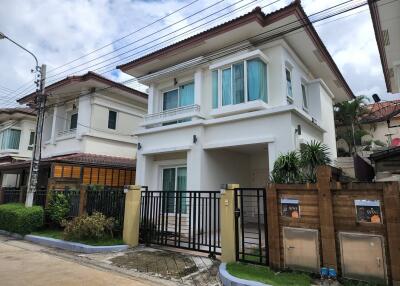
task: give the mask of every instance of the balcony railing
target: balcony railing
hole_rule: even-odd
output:
[[[144,126],[148,126],[156,124],[172,122],[177,121],[184,119],[190,119],[194,117],[202,117],[200,113],[200,106],[195,104],[193,105],[180,107],[163,111],[158,113],[149,114],[145,116],[144,121]]]
[[[61,130],[57,132],[57,138],[70,138],[75,136],[76,134],[76,129],[69,129],[65,130]]]

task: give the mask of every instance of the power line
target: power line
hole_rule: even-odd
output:
[[[364,4],[359,4],[348,7],[344,10],[333,13],[328,13],[328,15],[313,20],[308,23],[303,23],[299,26],[294,27],[287,31],[279,32],[279,33],[263,39],[259,39],[259,43],[261,40],[266,41],[273,40],[278,36],[282,36],[282,35],[291,33],[294,31],[302,28],[317,22],[322,21],[353,10],[366,5],[366,3],[362,3]],[[248,42],[248,40],[270,32],[292,24],[297,22],[301,22],[306,19],[309,19],[309,17],[305,18],[301,18],[297,20],[292,22],[275,28],[269,31],[264,32],[249,38],[243,41],[237,42],[231,45],[232,46],[236,45],[242,42]],[[349,0],[336,5],[325,9],[315,13],[311,16],[316,16],[322,13],[336,8],[347,3],[351,2],[353,1]],[[136,81],[136,79],[131,79],[120,83],[125,84],[129,82]],[[100,91],[107,90],[113,86],[109,86],[104,88],[96,90]],[[75,99],[86,95],[89,93],[84,93],[74,98]],[[55,93],[51,95],[59,95],[66,94],[68,93]],[[225,54],[222,56],[214,58],[215,59],[228,56]],[[230,53],[238,53],[239,49],[232,52]],[[73,99],[69,99],[63,102],[67,102],[73,100]],[[75,92],[71,92],[68,94],[72,94]],[[339,18],[334,20],[340,20]],[[329,21],[332,22],[334,21]]]
[[[156,23],[161,21],[178,12],[190,6],[199,1],[200,0],[195,0],[191,2],[172,12],[148,24],[127,34],[124,36],[113,41],[112,42],[105,45],[79,57],[64,64],[55,68],[52,69],[48,72],[51,72],[57,70],[78,60],[88,56],[101,50],[128,37],[151,26]]]

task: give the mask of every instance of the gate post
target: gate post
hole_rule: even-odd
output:
[[[399,249],[400,241],[400,220],[398,215],[400,207],[400,194],[399,196],[400,187],[398,182],[391,182],[389,183],[385,183],[383,191],[383,197],[385,209],[386,222],[388,246],[389,250],[390,263],[389,263],[391,270],[392,285],[400,285],[400,247]]]
[[[80,188],[79,209],[79,216],[84,215],[82,214],[86,213],[87,195],[87,186],[82,184]]]
[[[333,268],[337,270],[337,256],[335,236],[335,231],[333,217],[333,207],[332,194],[330,186],[332,175],[332,170],[330,166],[319,166],[317,169],[317,185],[318,191],[319,213],[320,221],[322,253],[322,266],[327,267]]]
[[[126,193],[125,204],[124,222],[123,231],[123,241],[130,246],[136,247],[139,243],[139,236],[140,214],[141,188],[141,187],[137,185],[129,185]]]
[[[235,202],[234,189],[239,188],[239,184],[229,184],[225,185],[221,188],[220,207],[220,223],[221,227],[220,231],[221,239],[221,261],[227,263],[236,261],[236,244],[235,239],[236,235],[235,230]]]
[[[279,213],[278,208],[278,192],[275,184],[269,184],[266,195],[267,216],[268,239],[269,257],[269,264],[272,269],[280,269],[281,265],[280,235]]]

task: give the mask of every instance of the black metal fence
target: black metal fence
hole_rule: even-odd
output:
[[[106,188],[100,191],[87,189],[87,193],[86,206],[86,210],[88,214],[92,214],[94,212],[100,212],[109,217],[115,218],[116,224],[117,227],[122,228],[124,219],[125,195],[123,188]]]
[[[236,259],[243,262],[267,265],[269,263],[268,254],[267,214],[266,199],[266,190],[261,188],[239,188],[235,190],[235,210],[236,220],[235,227],[236,255]]]
[[[2,188],[3,196],[3,203],[19,203],[20,201],[21,190],[16,188]]]
[[[44,209],[46,205],[47,191],[48,190],[39,190],[34,193],[33,204],[33,205],[42,206]]]
[[[221,254],[220,235],[220,191],[142,191],[141,204],[141,213],[140,238],[142,243],[163,245],[209,253],[210,255]]]

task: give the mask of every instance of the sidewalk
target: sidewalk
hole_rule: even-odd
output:
[[[8,237],[0,235],[0,284],[6,286],[13,286],[36,285],[40,286],[55,285],[68,286],[83,285],[87,286],[116,285],[123,286],[127,285],[144,286],[161,286],[157,283],[143,279],[125,276],[121,274],[108,271],[98,268],[86,266],[74,261],[64,259],[46,252],[46,248],[32,244],[28,242],[19,240],[11,239]]]

